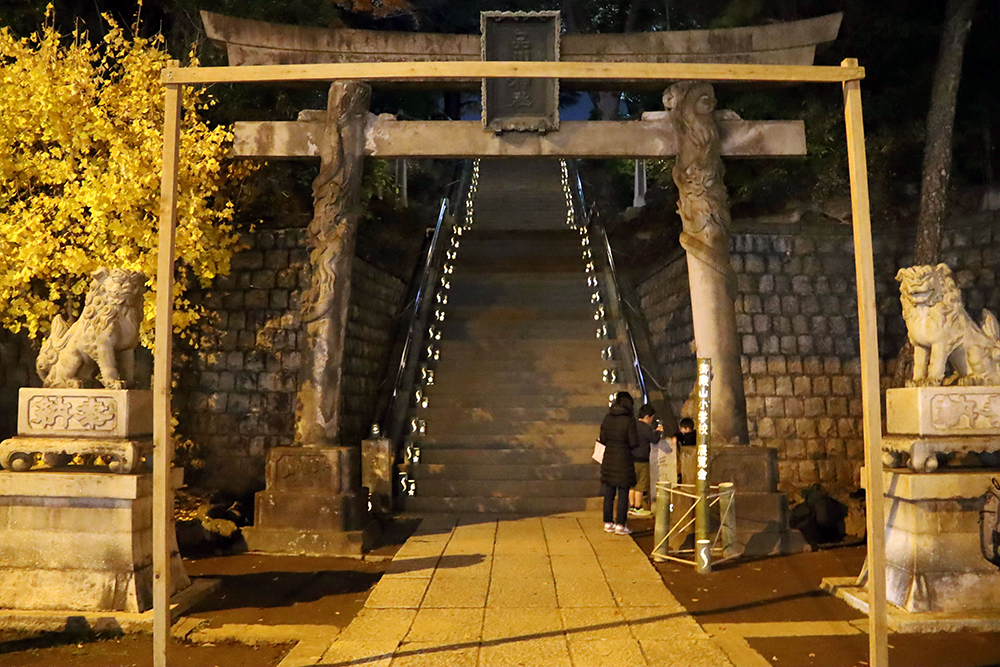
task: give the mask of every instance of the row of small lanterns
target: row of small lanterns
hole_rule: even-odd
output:
[[[415,406],[418,410],[428,407],[427,388],[434,385],[434,363],[440,359],[441,328],[446,316],[451,277],[463,234],[471,229],[474,219],[474,204],[477,191],[480,171],[480,162],[477,158],[473,163],[471,180],[465,203],[464,217],[461,224],[453,225],[438,283],[435,290],[433,316],[425,337],[426,347],[423,354],[424,360],[420,369],[418,385],[414,393]],[[426,421],[418,416],[411,419],[409,435],[405,452],[406,462],[412,464],[419,463],[421,451],[419,444],[413,439],[426,435]],[[403,494],[411,496],[415,495],[416,484],[403,469],[399,474],[400,484]]]
[[[594,308],[594,319],[597,324],[596,335],[598,339],[609,340],[609,332],[604,305],[591,246],[591,242],[587,225],[578,223],[575,214],[575,203],[566,160],[561,160],[561,179],[567,206],[566,224],[579,232],[581,238],[582,258],[585,263],[585,271],[587,275],[587,286],[593,290],[591,297],[591,303]],[[614,384],[618,382],[617,372],[612,368],[605,368],[603,372],[603,381],[610,384]],[[609,344],[602,351],[602,359],[608,362],[613,362],[613,346]],[[613,399],[615,394],[611,393],[609,397],[609,404]]]

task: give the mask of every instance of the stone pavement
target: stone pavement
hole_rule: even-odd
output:
[[[660,577],[632,539],[604,533],[599,514],[588,512],[540,518],[491,519],[483,516],[427,518],[403,546],[357,616],[334,641],[299,642],[280,667],[306,665],[427,666],[480,667],[508,665],[624,666],[647,665],[688,667],[732,665],[725,655],[669,592]]]

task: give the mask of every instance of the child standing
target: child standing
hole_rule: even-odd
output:
[[[629,492],[630,514],[634,516],[650,516],[651,512],[644,502],[644,496],[650,485],[650,454],[651,446],[659,443],[662,433],[662,425],[653,426],[655,419],[655,409],[649,404],[645,404],[638,410],[637,423],[637,432],[639,443],[632,451],[637,481],[635,485]]]

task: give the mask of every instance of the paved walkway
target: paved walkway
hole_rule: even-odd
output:
[[[585,666],[646,665],[689,667],[732,665],[720,649],[667,590],[657,572],[630,538],[606,534],[597,513],[579,513],[554,517],[492,520],[481,517],[426,519],[398,553],[368,599],[365,608],[335,641],[302,642],[282,661],[282,667],[305,665],[344,665],[485,667],[517,665]]]

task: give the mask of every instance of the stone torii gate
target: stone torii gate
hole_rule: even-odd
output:
[[[367,114],[368,86],[355,82],[333,82],[326,111],[303,111],[298,121],[236,123],[233,155],[250,158],[319,158],[320,171],[314,185],[315,211],[308,232],[311,251],[311,288],[303,300],[306,341],[296,420],[296,445],[269,451],[266,490],[258,494],[255,525],[245,533],[251,548],[269,551],[356,551],[362,547],[363,536],[343,537],[362,527],[363,498],[357,486],[358,452],[337,442],[341,371],[356,226],[360,165],[363,158],[474,158],[478,157],[637,158],[680,157],[673,175],[680,192],[680,214],[685,228],[680,241],[687,251],[695,343],[698,355],[714,359],[712,431],[720,444],[741,446],[716,448],[715,465],[723,477],[737,479],[743,510],[778,524],[787,509],[787,498],[777,492],[772,450],[747,446],[747,418],[729,258],[729,218],[721,157],[767,158],[806,155],[803,121],[744,121],[730,111],[717,111],[711,84],[684,82],[671,86],[663,95],[667,111],[647,113],[642,121],[563,121],[558,131],[543,134],[484,132],[480,121],[403,121]],[[341,491],[325,499],[315,493],[316,471],[329,466],[342,480]],[[789,549],[787,532],[763,535],[751,549],[766,551]],[[333,521],[323,527],[315,522],[317,507]]]
[[[552,157],[557,158],[680,158],[673,175],[681,193],[682,244],[687,251],[697,354],[714,360],[712,431],[719,443],[744,446],[717,448],[715,469],[738,482],[743,506],[778,522],[787,511],[787,498],[776,492],[777,474],[773,450],[748,447],[746,409],[728,251],[729,218],[721,157],[780,157],[806,154],[802,121],[743,121],[734,112],[716,111],[711,84],[677,83],[664,94],[665,112],[646,113],[641,121],[570,121],[549,132],[487,132],[480,121],[397,121],[393,116],[368,114],[369,85],[336,80],[330,87],[327,110],[303,111],[296,122],[237,122],[233,155],[251,158],[320,158],[320,172],[314,184],[315,212],[309,227],[311,286],[304,299],[304,364],[296,410],[296,446],[271,449],[267,457],[267,489],[257,495],[255,527],[245,532],[252,548],[269,551],[351,552],[361,550],[364,502],[359,485],[359,452],[338,442],[341,369],[356,227],[360,167],[363,157],[398,158]],[[472,61],[486,57],[479,36],[318,29],[270,24],[201,12],[209,37],[226,45],[231,65],[267,65],[297,63],[445,60]],[[755,28],[618,35],[564,35],[557,51],[561,60],[647,62],[682,61],[811,64],[817,44],[834,40],[842,17],[836,14],[809,20]],[[410,85],[472,89],[480,79],[455,79],[432,84],[410,81]],[[570,79],[563,86],[604,87],[607,82]],[[784,532],[774,545],[755,547],[763,551],[788,549]],[[648,87],[649,83],[633,81],[629,87]]]

